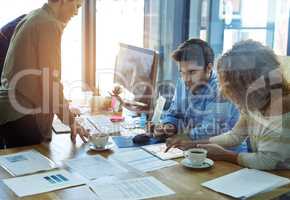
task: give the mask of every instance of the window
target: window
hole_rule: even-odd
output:
[[[113,86],[114,67],[117,54],[119,50],[119,43],[124,43],[140,47],[143,47],[144,23],[144,0],[97,0],[96,5],[96,72],[97,84],[100,88],[100,93],[104,95],[108,94],[107,92],[111,90]]]
[[[248,39],[252,39],[260,42],[263,44],[273,48],[276,53],[280,55],[286,55],[287,51],[287,34],[288,30],[289,8],[289,1],[281,0],[274,1],[268,0],[254,0],[256,1],[248,0],[225,0],[223,6],[228,7],[235,7],[237,12],[236,13],[234,9],[230,10],[232,16],[225,14],[224,19],[224,35],[223,52],[224,52],[231,48],[233,44],[239,41]],[[257,12],[257,8],[259,8],[258,14]]]
[[[236,5],[236,19],[229,17],[229,15],[233,15],[232,13],[226,14],[224,18],[225,24],[224,37],[224,41],[223,50],[224,52],[231,48],[233,44],[239,41],[248,39],[252,39],[261,42],[262,44],[272,46],[272,41],[267,43],[267,31],[270,31],[267,26],[268,22],[268,8],[269,6],[268,1],[260,0],[253,1],[245,0],[242,1],[238,0],[233,0],[231,1],[224,1],[223,6],[227,7],[231,7],[232,5]],[[259,15],[257,15],[257,7],[259,7]],[[235,12],[233,10],[229,12]]]
[[[80,8],[79,14],[72,19],[66,27],[63,34],[62,43],[62,80],[64,84],[66,97],[73,97],[75,91],[80,90],[81,86],[81,18],[82,13]],[[0,17],[0,25],[1,27],[12,20],[23,14],[27,14],[33,10],[40,8],[48,1],[46,0],[27,0],[23,1],[15,0],[10,0],[8,1],[2,1],[0,9],[1,16]],[[22,3],[24,5],[18,5]]]
[[[63,34],[62,39],[62,80],[64,87],[64,92],[65,96],[69,99],[74,99],[81,92],[82,82],[81,74],[82,66],[82,28],[82,9],[79,9],[78,15],[72,18],[66,27]]]
[[[32,0],[27,0],[23,1],[15,0],[11,0],[7,1],[1,1],[0,14],[1,12],[0,19],[0,27],[4,26],[6,24],[16,18],[24,14],[27,14],[33,10],[39,8],[45,3],[48,1],[46,0],[36,0],[38,1]]]

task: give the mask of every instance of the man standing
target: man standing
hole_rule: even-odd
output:
[[[179,46],[177,50],[174,51],[172,57],[177,63],[178,61],[181,78],[177,83],[174,97],[168,110],[163,117],[161,125],[155,127],[154,133],[155,137],[161,137],[166,138],[174,136],[179,132],[187,132],[191,139],[195,140],[204,138],[208,138],[214,135],[218,135],[231,129],[239,119],[239,112],[234,105],[219,95],[219,88],[216,74],[213,69],[214,57],[213,51],[207,43],[199,39],[190,39]]]
[[[64,28],[71,18],[78,13],[78,9],[82,4],[82,0],[49,0],[43,7],[32,12],[19,22],[12,37],[5,61],[1,79],[2,86],[0,100],[0,148],[22,146],[36,144],[51,140],[51,131],[54,114],[56,114],[63,122],[71,127],[71,136],[73,142],[75,142],[77,132],[85,142],[87,134],[74,120],[78,113],[70,111],[68,102],[63,95],[63,87],[61,83],[61,39]]]

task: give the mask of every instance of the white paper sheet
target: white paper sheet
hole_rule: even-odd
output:
[[[105,176],[112,176],[117,175],[123,173],[127,173],[128,171],[127,169],[112,161],[109,161],[102,157],[102,156],[97,155],[95,156],[91,156],[75,159],[69,160],[65,162],[66,165],[73,170],[84,177],[90,180],[98,178]]]
[[[171,195],[176,193],[153,177],[143,177],[139,178],[122,181],[113,182],[105,184],[101,184],[96,181],[90,183],[91,189],[96,193],[98,200],[136,200],[152,198]]]
[[[73,175],[65,170],[54,170],[56,171],[52,171],[38,174],[30,175],[8,179],[4,179],[3,181],[18,197],[22,197],[27,196],[49,192],[70,187],[81,185],[85,183],[86,182],[82,179]]]
[[[159,124],[160,122],[160,120],[162,113],[163,112],[166,101],[166,99],[164,97],[160,96],[159,96],[156,102],[156,104],[152,118],[151,122],[152,121],[155,124]]]
[[[176,158],[183,157],[183,151],[179,149],[175,148],[171,148],[168,152],[165,153],[165,151],[167,147],[165,143],[160,143],[162,144],[157,144],[149,145],[141,147],[141,148],[150,153],[158,157],[163,160],[175,159]]]
[[[16,176],[24,175],[42,171],[47,171],[56,168],[56,165],[50,160],[41,154],[34,150],[29,150],[31,151],[25,151],[13,154],[6,155],[2,156],[0,156],[0,165],[10,173],[11,175]]]
[[[53,122],[52,127],[54,132],[59,134],[62,133],[70,133],[71,131],[70,127],[64,124],[59,118],[55,116],[53,120]]]
[[[248,169],[246,168],[235,172],[218,178],[201,184],[203,186],[213,190],[217,192],[223,193],[236,198],[247,198],[255,195],[259,193],[267,191],[272,189],[277,188],[290,183],[290,179],[282,177],[277,176],[269,173],[253,169]]]
[[[100,133],[111,135],[115,135],[115,134],[120,132],[121,130],[121,125],[118,123],[112,123],[110,119],[110,117],[102,115],[98,115],[96,116],[88,116],[87,119]]]
[[[148,172],[160,169],[167,167],[173,166],[178,164],[177,162],[173,161],[170,160],[166,161],[161,160],[149,153],[141,149],[135,149],[120,153],[116,153],[113,157],[114,158],[125,163],[138,170],[144,172]]]

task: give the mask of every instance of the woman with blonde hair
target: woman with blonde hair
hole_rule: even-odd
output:
[[[290,169],[290,95],[288,84],[281,70],[277,57],[271,49],[262,45],[261,43],[249,40],[234,44],[233,48],[223,55],[219,60],[217,67],[221,89],[224,95],[239,107],[241,116],[233,130],[225,134],[213,137],[207,140],[193,141],[174,139],[167,142],[168,148],[175,147],[186,149],[197,147],[207,149],[209,157],[213,159],[227,161],[238,164],[245,167],[264,170],[283,169]],[[252,152],[242,153],[235,153],[224,148],[236,146],[249,137]]]

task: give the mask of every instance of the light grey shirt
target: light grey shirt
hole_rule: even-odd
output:
[[[210,138],[210,142],[213,143],[218,144],[225,147],[236,146],[242,142],[245,138],[249,137],[253,153],[240,153],[238,156],[238,163],[243,166],[246,167],[264,170],[283,169],[290,169],[290,113],[286,113],[280,116],[266,117],[257,112],[249,114],[243,114],[240,119],[240,120],[233,130],[225,134]]]

